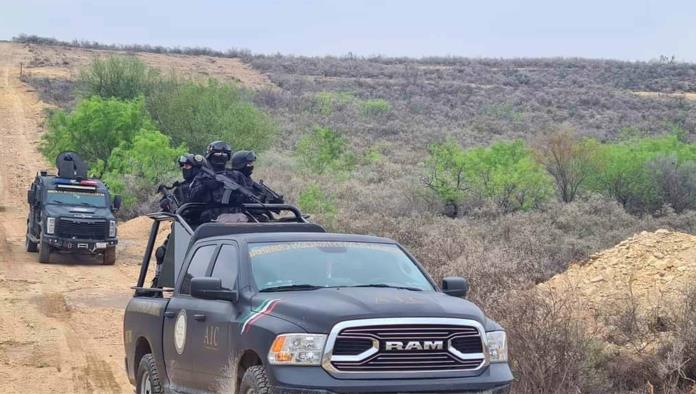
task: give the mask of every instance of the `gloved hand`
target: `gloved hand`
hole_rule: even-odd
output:
[[[162,199],[159,204],[160,208],[164,211],[169,212],[171,208],[171,204],[169,200],[165,198],[166,199]]]

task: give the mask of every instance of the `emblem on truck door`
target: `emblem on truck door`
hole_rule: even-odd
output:
[[[176,320],[174,328],[174,343],[176,351],[180,355],[183,353],[186,341],[187,321],[186,312],[183,308],[179,313]]]

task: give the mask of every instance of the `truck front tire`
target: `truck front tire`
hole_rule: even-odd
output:
[[[51,246],[46,243],[47,242],[41,241],[39,247],[39,262],[45,264],[51,263],[50,262]]]
[[[115,264],[116,258],[116,247],[109,247],[104,250],[103,257],[103,265],[111,265]]]
[[[27,233],[25,240],[25,248],[27,252],[34,253],[38,252],[38,243],[32,242],[28,234]]]
[[[259,365],[256,366],[252,366],[247,369],[243,376],[240,388],[240,394],[271,394],[271,385],[264,367]]]
[[[142,358],[139,364],[136,377],[136,394],[160,394],[164,393],[154,357],[150,354],[146,354]]]

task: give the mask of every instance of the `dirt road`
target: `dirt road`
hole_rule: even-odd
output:
[[[90,259],[68,260],[48,265],[38,263],[37,256],[24,251],[24,241],[26,214],[26,190],[37,170],[52,167],[43,161],[37,151],[44,106],[33,91],[19,80],[19,64],[30,61],[30,53],[20,46],[0,42],[0,155],[2,162],[0,172],[0,393],[116,393],[133,391],[123,370],[122,323],[122,310],[130,294],[129,286],[135,281],[137,266],[133,261],[119,257],[115,266],[101,266]]]

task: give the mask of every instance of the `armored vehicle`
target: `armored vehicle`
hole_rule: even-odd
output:
[[[186,204],[174,214],[158,213],[149,215],[154,220],[134,294],[124,313],[125,370],[137,393],[272,393],[465,392],[506,393],[513,378],[509,367],[505,330],[465,298],[469,284],[461,277],[448,277],[438,287],[413,256],[393,240],[371,236],[327,233],[321,226],[307,222],[295,207],[288,205],[243,204],[250,223],[202,224],[194,230],[184,221],[182,213],[194,204]],[[149,264],[161,223],[170,221],[172,229],[166,254],[157,271]],[[260,211],[292,214],[286,217],[256,223]],[[153,285],[146,284],[153,271],[159,272]]]
[[[87,178],[87,167],[75,152],[66,152],[58,156],[56,163],[59,172],[53,175],[43,171],[37,174],[27,193],[29,208],[25,245],[28,252],[38,252],[40,263],[49,263],[53,253],[72,253],[100,255],[104,265],[113,265],[116,259],[117,231],[116,219],[113,213],[119,209],[121,204],[121,196],[115,196],[112,202],[108,189],[100,180]]]

